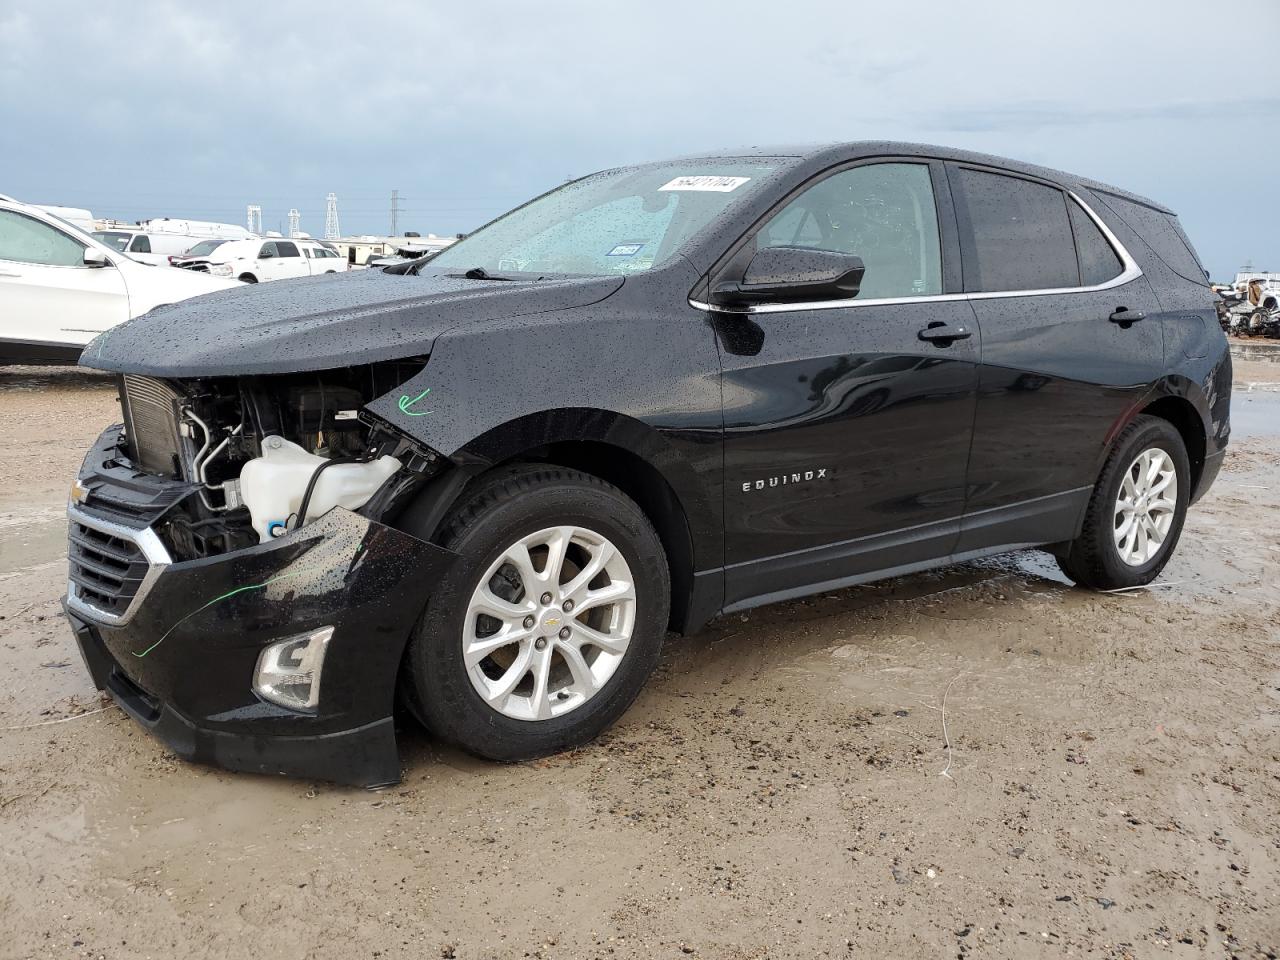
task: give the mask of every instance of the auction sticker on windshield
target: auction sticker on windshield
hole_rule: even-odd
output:
[[[696,191],[729,192],[749,181],[750,177],[704,175],[695,175],[677,177],[660,187],[659,191]]]

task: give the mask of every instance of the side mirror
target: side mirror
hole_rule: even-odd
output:
[[[275,254],[270,251],[264,251],[259,254],[258,259],[267,259],[275,257]]]
[[[112,265],[105,252],[95,248],[87,247],[84,252],[83,259],[83,265],[87,267],[98,268],[102,268]]]
[[[851,299],[857,295],[866,268],[859,256],[809,248],[780,246],[766,248],[757,252],[747,267],[741,281],[721,283],[711,292],[714,303],[726,305]]]

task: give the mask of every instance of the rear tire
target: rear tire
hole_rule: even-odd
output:
[[[440,542],[460,558],[437,585],[407,649],[402,690],[412,711],[434,735],[481,757],[507,762],[525,760],[580,746],[597,736],[627,709],[657,664],[668,620],[670,586],[666,558],[658,536],[641,510],[618,489],[590,475],[559,467],[523,466],[483,479],[446,520]]]
[[[1189,458],[1181,435],[1168,421],[1143,414],[1122,430],[1115,441],[1091,495],[1080,535],[1057,560],[1062,571],[1080,586],[1101,590],[1140,586],[1150,583],[1164,569],[1181,534],[1191,489]]]

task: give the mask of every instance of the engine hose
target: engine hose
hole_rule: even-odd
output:
[[[322,472],[329,467],[342,464],[363,463],[373,462],[374,458],[372,454],[359,457],[332,458],[318,465],[310,477],[297,513],[297,519],[294,529],[300,528],[305,522],[310,501],[316,484]]]

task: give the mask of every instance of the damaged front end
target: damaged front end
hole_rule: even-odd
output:
[[[393,362],[312,374],[170,380],[125,375],[119,380],[124,422],[105,431],[86,457],[69,505],[69,584],[65,607],[94,681],[181,756],[242,770],[297,775],[364,785],[392,782],[400,777],[392,721],[396,673],[409,633],[452,554],[390,525],[403,506],[446,465],[443,458],[365,412],[365,405],[421,371],[422,363]]]

